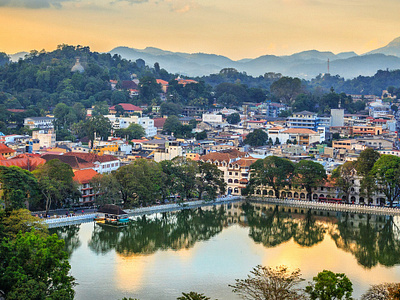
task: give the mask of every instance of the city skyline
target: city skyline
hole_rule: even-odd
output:
[[[400,21],[397,16],[400,6],[400,2],[393,0],[386,0],[378,2],[370,0],[339,0],[332,3],[326,0],[278,0],[270,1],[252,0],[245,2],[220,0],[219,2],[207,0],[16,0],[0,0],[0,51],[10,54],[22,51],[39,50],[52,51],[60,44],[89,46],[93,51],[107,52],[118,46],[125,46],[139,49],[154,47],[169,51],[195,53],[199,52],[223,55],[235,60],[246,58],[253,58],[268,54],[275,55],[287,55],[307,50],[331,51],[335,53],[352,51],[362,54],[385,45],[400,35]]]

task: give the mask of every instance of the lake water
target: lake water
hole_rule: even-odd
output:
[[[116,228],[89,223],[53,229],[66,243],[66,249],[70,255],[71,273],[77,279],[76,299],[120,299],[130,297],[142,300],[152,299],[163,300],[176,299],[183,292],[196,291],[218,300],[239,299],[228,285],[235,283],[235,278],[244,279],[257,264],[268,266],[286,265],[292,268],[299,268],[307,282],[324,269],[346,274],[353,283],[354,297],[358,298],[368,289],[369,285],[385,282],[400,282],[400,238],[399,221],[396,217],[339,213],[280,206],[262,203],[236,203],[227,204],[133,218],[127,227]]]

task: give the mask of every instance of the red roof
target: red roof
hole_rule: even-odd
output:
[[[98,155],[94,153],[90,153],[72,152],[67,152],[69,153],[64,153],[63,157],[64,156],[73,156],[81,159],[87,162],[93,163],[94,162],[98,161],[103,163],[105,162],[116,161],[119,159],[112,155]]]
[[[15,113],[19,113],[26,112],[26,109],[7,109],[7,111]]]
[[[74,172],[74,176],[73,180],[80,183],[81,184],[89,183],[92,179],[95,176],[99,174],[94,170],[92,169],[86,169],[84,170],[78,170]]]
[[[2,143],[0,143],[0,155],[6,153],[12,153],[16,152],[16,151],[10,148],[6,145]]]
[[[164,124],[166,120],[166,118],[156,118],[152,120],[154,121],[154,127],[159,128],[163,128]]]
[[[36,156],[27,155],[23,154],[23,155],[16,156],[18,157],[8,159],[0,160],[0,165],[8,167],[13,166],[17,166],[23,169],[27,170],[32,171],[38,167],[38,166],[46,163],[46,160]]]
[[[168,82],[164,80],[160,79],[156,79],[156,82],[159,84],[164,85],[168,85]]]
[[[123,106],[121,107],[126,111],[141,111],[143,110],[139,107],[129,103],[120,103],[118,104],[117,105]],[[115,106],[112,106],[108,109],[112,110],[115,110]]]

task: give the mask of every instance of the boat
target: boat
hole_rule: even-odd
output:
[[[126,225],[128,224],[130,220],[127,213],[120,208],[119,206],[111,204],[108,204],[101,207],[98,209],[97,213],[100,213],[96,216],[95,220],[97,224],[102,224],[116,226]],[[101,214],[103,215],[98,215]]]

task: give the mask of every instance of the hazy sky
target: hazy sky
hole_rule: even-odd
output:
[[[284,55],[311,49],[335,52],[354,51],[360,54],[385,45],[400,35],[400,0],[210,0],[0,0],[0,51],[11,54],[16,52],[44,49],[48,51],[54,50],[58,44],[64,44],[89,46],[93,51],[106,52],[117,46],[126,46],[141,49],[150,46],[172,51],[213,53],[227,56],[233,59],[252,58],[267,54]]]

